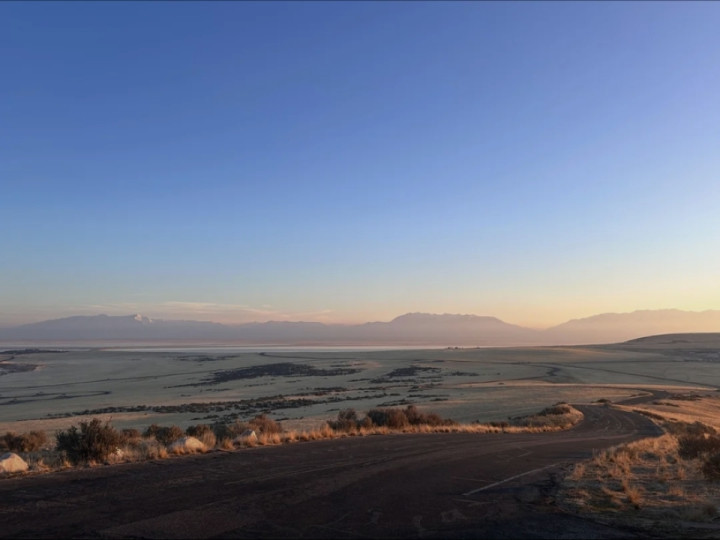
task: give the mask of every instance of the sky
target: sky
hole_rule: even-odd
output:
[[[407,312],[472,313],[539,328],[599,313],[668,308],[703,310],[720,308],[720,3],[706,2],[2,2],[0,14],[0,326],[74,315],[141,313],[154,318],[208,320],[229,323],[272,320],[299,320],[344,323],[386,320]]]

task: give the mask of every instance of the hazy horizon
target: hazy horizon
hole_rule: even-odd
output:
[[[583,317],[574,317],[546,327],[536,327],[520,324],[510,320],[506,320],[491,314],[457,313],[408,312],[399,314],[383,320],[368,320],[356,322],[340,323],[298,319],[262,319],[237,323],[208,319],[194,319],[186,317],[174,318],[166,318],[147,313],[91,313],[75,314],[34,321],[28,321],[12,325],[4,325],[0,324],[0,328],[7,328],[57,320],[88,317],[108,317],[133,318],[141,322],[151,322],[155,321],[217,323],[229,326],[239,326],[247,324],[261,324],[269,322],[306,323],[316,323],[341,326],[353,326],[376,323],[388,323],[396,320],[414,316],[428,316],[434,318],[451,317],[465,318],[463,317],[496,319],[504,323],[526,329],[539,331],[552,329],[565,324],[607,317],[624,317],[637,315],[655,317],[659,315],[695,315],[720,314],[720,310],[682,310],[675,308],[664,308],[654,310],[640,309],[627,312],[614,312],[596,313]],[[720,333],[720,325],[716,329]],[[703,332],[708,330],[698,330]]]
[[[408,312],[475,314],[538,330],[592,315],[662,309],[700,311],[720,309],[720,194],[718,144],[720,69],[720,3],[556,2],[258,2],[8,2],[0,4],[5,53],[0,60],[4,81],[0,103],[0,208],[5,233],[0,240],[0,327],[77,315],[142,313],[158,319],[207,320],[230,324],[270,320],[352,324],[388,320]]]

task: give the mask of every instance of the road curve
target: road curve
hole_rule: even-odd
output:
[[[561,432],[532,434],[405,434],[347,438],[214,453],[135,464],[126,464],[0,480],[0,538],[72,537],[93,538],[389,538],[473,538],[601,538],[632,536],[561,512],[552,505],[551,490],[554,476],[570,463],[590,457],[594,450],[660,433],[646,417],[602,406],[578,406],[586,419],[573,429]]]

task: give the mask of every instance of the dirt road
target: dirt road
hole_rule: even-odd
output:
[[[618,531],[559,512],[552,504],[553,478],[568,464],[591,456],[593,450],[660,433],[645,417],[605,407],[578,406],[585,414],[585,420],[570,431],[540,434],[405,434],[329,440],[176,458],[140,464],[128,464],[0,480],[0,537],[207,538],[321,537],[334,538],[439,537],[468,538],[594,538],[632,537],[632,531]]]

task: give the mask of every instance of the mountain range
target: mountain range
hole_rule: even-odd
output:
[[[156,320],[140,315],[116,316],[101,315],[68,317],[0,329],[0,341],[17,343],[178,343],[199,342],[207,344],[266,345],[404,345],[427,346],[492,346],[567,345],[613,343],[657,334],[699,332],[720,332],[720,310],[697,311],[667,310],[645,310],[628,313],[608,313],[570,321],[544,330],[531,329],[507,323],[495,317],[474,315],[407,313],[387,322],[374,322],[352,325],[276,321],[230,325],[204,321]]]

